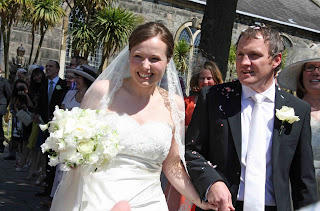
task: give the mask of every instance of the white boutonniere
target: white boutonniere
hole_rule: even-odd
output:
[[[56,89],[59,90],[63,89],[62,88],[60,85],[56,85]]]
[[[283,122],[282,123],[282,124],[279,131],[279,134],[280,136],[284,128],[284,124],[286,123],[293,124],[295,122],[300,121],[299,116],[295,116],[295,113],[293,108],[285,106],[281,106],[283,107],[279,110],[280,109],[276,109],[276,117]]]

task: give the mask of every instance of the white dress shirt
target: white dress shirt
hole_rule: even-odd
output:
[[[266,138],[265,142],[267,151],[266,152],[266,171],[265,194],[265,206],[275,206],[275,200],[273,187],[272,174],[272,141],[274,124],[275,104],[275,82],[264,92],[260,93],[266,97],[262,103],[263,115],[263,121],[267,121],[267,127],[265,132],[266,134]],[[238,193],[237,200],[244,201],[245,178],[246,162],[247,149],[249,137],[250,124],[252,112],[255,103],[251,96],[258,93],[246,86],[242,85],[241,106],[241,132],[242,136],[241,155],[241,168],[240,185]]]

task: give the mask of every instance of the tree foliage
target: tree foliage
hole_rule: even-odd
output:
[[[1,0],[0,3],[0,9],[1,27],[1,31],[3,35],[4,51],[5,74],[5,78],[9,76],[9,54],[11,30],[13,25],[14,24],[18,23],[22,15],[22,13],[23,9],[24,9],[30,5],[30,0]]]
[[[99,69],[100,74],[104,65],[112,55],[121,49],[127,44],[129,36],[133,30],[141,21],[137,15],[130,11],[116,6],[106,1],[99,1],[107,6],[103,7],[90,7],[78,11],[88,14],[90,18],[81,16],[83,21],[76,21],[70,33],[72,41],[72,47],[75,54],[87,57],[91,54],[94,55],[98,48],[102,48],[102,57]],[[93,13],[92,11],[97,11]]]
[[[187,60],[189,52],[190,52],[191,46],[185,39],[182,39],[175,44],[174,53],[174,54],[173,58],[178,71],[179,71],[182,73],[184,73],[188,68],[188,60]]]
[[[129,37],[131,33],[138,23],[137,22],[137,16],[130,11],[119,7],[111,7],[109,6],[103,10],[96,16],[92,26],[95,28],[96,34],[98,40],[102,45],[103,50],[102,61],[104,61],[111,56],[116,52],[123,48],[128,42]],[[103,71],[102,70],[103,64],[101,64],[99,68],[99,72]]]
[[[36,54],[34,61],[34,63],[36,63],[38,59],[43,41],[46,33],[48,29],[55,27],[56,25],[61,23],[62,19],[62,17],[66,14],[61,6],[61,0],[33,0],[33,6],[31,10],[32,12],[31,21],[32,25],[39,28],[40,38],[40,39]]]
[[[95,32],[93,28],[91,26],[80,21],[76,21],[74,24],[73,28],[70,33],[70,34],[72,38],[72,47],[75,52],[76,55],[80,55],[82,52],[82,56],[86,58],[88,57],[89,53],[91,53],[95,52],[95,51],[97,40],[95,36]]]

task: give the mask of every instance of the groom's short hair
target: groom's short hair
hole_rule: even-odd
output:
[[[269,54],[273,59],[277,57],[279,53],[283,53],[284,49],[284,46],[282,38],[277,30],[268,27],[263,24],[259,25],[253,26],[249,26],[248,28],[241,32],[237,42],[237,47],[241,37],[244,37],[248,39],[252,39],[258,37],[256,36],[260,35],[264,38],[264,42],[269,44]],[[275,73],[281,68],[282,62],[274,69]]]

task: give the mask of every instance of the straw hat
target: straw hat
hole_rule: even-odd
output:
[[[67,73],[73,73],[81,76],[88,79],[89,80],[93,82],[95,79],[97,75],[97,70],[89,65],[84,64],[82,65],[75,67],[77,68],[72,68],[66,69]]]
[[[320,62],[320,47],[308,48],[297,48],[295,47],[290,50],[287,57],[286,63],[284,69],[280,71],[277,80],[280,86],[284,88],[289,89],[293,91],[296,91],[299,78],[305,64],[311,62]]]

